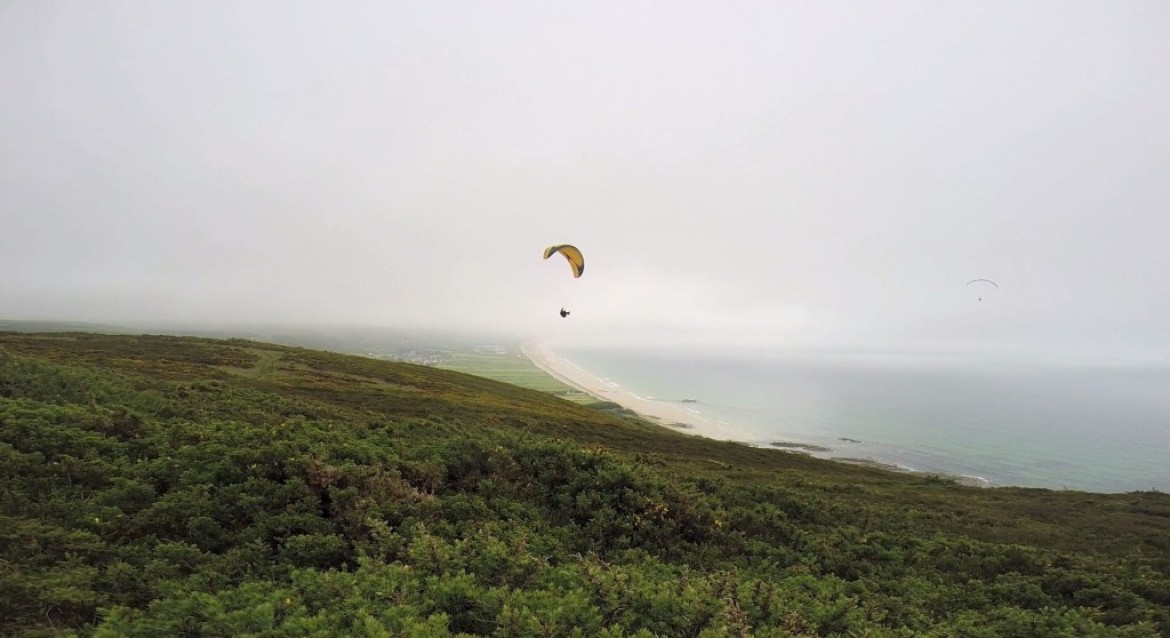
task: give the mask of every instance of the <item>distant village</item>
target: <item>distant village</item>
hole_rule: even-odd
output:
[[[442,350],[431,348],[423,348],[405,344],[377,351],[368,351],[365,356],[380,359],[405,362],[420,365],[435,366],[448,365],[453,361],[455,352],[448,350]],[[472,347],[469,351],[476,354],[500,356],[508,356],[513,351],[506,346],[495,344],[486,344]]]
[[[441,365],[451,360],[451,355],[444,352],[429,350],[412,350],[401,350],[389,353],[385,352],[370,352],[366,355],[375,358],[393,361],[399,361],[421,365],[436,366]]]

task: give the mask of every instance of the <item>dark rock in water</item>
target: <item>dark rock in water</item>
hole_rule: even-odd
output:
[[[812,452],[827,452],[831,451],[831,448],[816,445],[788,442],[781,442],[777,441],[771,443],[772,446],[778,448],[800,450]]]
[[[838,437],[838,440],[845,442],[856,443],[861,443],[861,441],[859,440],[847,437]]]

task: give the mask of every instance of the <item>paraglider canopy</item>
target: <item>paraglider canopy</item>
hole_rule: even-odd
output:
[[[989,286],[998,289],[998,284],[990,279],[978,278],[980,279],[974,279],[967,282],[966,286],[970,287],[974,286],[974,289],[980,291],[978,299],[982,301],[983,290]]]
[[[560,253],[569,263],[574,278],[579,278],[582,274],[584,270],[584,259],[580,250],[571,245],[564,244],[550,246],[544,250],[543,258],[547,259],[555,253]]]

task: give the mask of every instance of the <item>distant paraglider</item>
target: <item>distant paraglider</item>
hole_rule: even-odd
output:
[[[991,289],[987,286],[998,290],[998,284],[992,280],[980,278],[969,281],[966,285],[969,288],[974,286],[979,295],[977,300],[982,301],[983,295]]]
[[[583,273],[585,265],[583,255],[579,249],[574,246],[565,244],[548,246],[543,253],[543,258],[547,260],[554,254],[560,253],[567,261],[570,267],[573,278],[579,278]],[[571,313],[562,306],[559,312],[561,318],[566,318]]]

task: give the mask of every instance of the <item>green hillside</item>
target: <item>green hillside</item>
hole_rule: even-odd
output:
[[[172,337],[0,333],[0,633],[23,636],[933,636],[1170,636],[1170,496],[1156,492],[1107,495],[1027,489],[986,489],[814,459],[803,455],[696,438],[532,390],[448,370],[251,342]]]

